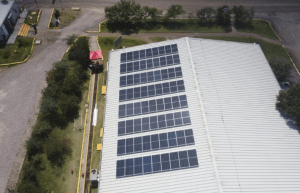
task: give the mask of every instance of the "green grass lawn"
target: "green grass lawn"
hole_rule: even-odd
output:
[[[20,62],[27,58],[31,51],[32,44],[34,43],[32,38],[18,36],[14,44],[10,45],[6,45],[4,48],[0,48],[0,65],[3,64],[18,62]]]
[[[266,21],[262,20],[253,20],[253,28],[241,29],[237,29],[238,32],[242,32],[253,33],[263,36],[273,39],[278,39],[276,35],[269,25],[270,24]]]
[[[24,23],[28,25],[37,24],[37,21],[39,10],[30,10],[27,17],[24,22]]]
[[[164,41],[167,39],[164,37],[150,37],[150,38],[153,42],[157,42]]]
[[[200,33],[209,32],[214,33],[218,33],[225,32],[223,28],[220,26],[214,25],[210,27],[198,25],[197,20],[190,20],[176,19],[172,19],[166,24],[159,22],[156,24],[152,24],[150,21],[145,23],[143,26],[137,26],[139,30],[138,31],[138,32],[143,33],[148,33],[146,32],[153,33],[160,33],[179,32]],[[101,25],[101,32],[110,32],[105,22],[104,21]]]
[[[263,40],[255,38],[249,37],[239,37],[221,36],[207,36],[202,37],[198,36],[198,38],[212,39],[219,40],[231,41],[249,43],[255,43],[260,44],[261,47],[265,55],[269,62],[275,59],[281,59],[285,60],[289,63],[291,63],[287,54],[282,46],[267,42]]]
[[[104,73],[99,73],[98,78],[98,82],[97,101],[98,115],[97,124],[94,128],[93,144],[92,159],[91,169],[99,169],[100,159],[100,154],[101,152],[96,150],[98,144],[102,142],[102,138],[100,138],[100,130],[103,126],[104,113],[105,101],[105,95],[101,95],[101,90],[103,85],[106,85],[106,71],[107,67],[106,64],[108,60],[108,58],[109,50],[114,49],[114,45],[113,43],[116,38],[112,37],[98,37],[98,42],[99,40],[101,41],[100,46],[103,54],[104,60],[103,59],[104,65]],[[117,48],[121,48],[122,46],[129,47],[145,44],[148,42],[146,42],[138,39],[128,38],[123,38],[121,45]],[[97,189],[95,188],[91,188],[89,193],[97,193]]]
[[[56,9],[54,10],[58,10],[60,14],[59,20],[61,23],[57,26],[61,28],[62,28],[66,26],[67,26],[79,16],[81,12],[76,10],[66,9]],[[55,22],[55,17],[53,13],[52,19],[50,24],[50,28],[56,27]]]

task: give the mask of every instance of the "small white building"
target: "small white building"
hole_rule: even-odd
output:
[[[172,193],[293,193],[300,193],[300,136],[297,127],[283,117],[275,106],[276,100],[280,87],[259,44],[252,44],[192,38],[181,38],[111,51],[109,58],[103,141],[103,145],[100,172],[99,193]]]
[[[10,35],[14,31],[14,27],[16,24],[20,13],[20,9],[16,1],[14,0],[1,0],[0,5],[0,41],[8,39]]]

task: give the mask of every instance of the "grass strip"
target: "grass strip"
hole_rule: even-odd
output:
[[[271,39],[278,39],[278,38],[273,30],[270,26],[269,22],[264,20],[254,20],[252,21],[253,25],[251,28],[239,29],[237,29],[238,32],[242,32],[258,34],[259,35],[270,38]]]

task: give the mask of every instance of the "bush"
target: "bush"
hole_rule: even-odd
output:
[[[58,19],[60,17],[60,13],[59,10],[55,10],[54,13],[55,18]]]
[[[294,119],[297,123],[298,127],[300,127],[300,87],[300,83],[297,83],[289,88],[287,91],[280,91],[278,97],[277,95],[277,100],[276,107],[283,112]]]
[[[279,82],[283,82],[287,80],[287,79],[290,75],[290,71],[292,68],[292,66],[288,60],[276,59],[274,59],[270,61],[270,65],[276,78],[278,81]]]
[[[70,36],[68,36],[67,41],[67,45],[72,45],[76,39],[78,37],[74,34]]]
[[[11,51],[9,50],[4,50],[2,54],[2,57],[5,59],[9,58],[11,55]]]
[[[74,60],[78,62],[86,70],[91,62],[89,58],[89,48],[88,37],[79,37],[77,40],[70,49],[69,52],[68,59],[70,60]]]
[[[62,133],[58,131],[60,130],[54,130],[50,135],[46,143],[45,147],[47,155],[48,160],[54,165],[58,166],[62,166],[67,156],[72,154],[72,150],[70,147],[70,139],[66,138],[60,134]]]

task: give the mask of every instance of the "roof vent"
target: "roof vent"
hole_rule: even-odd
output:
[[[2,0],[2,4],[6,5],[8,2],[7,0]]]

